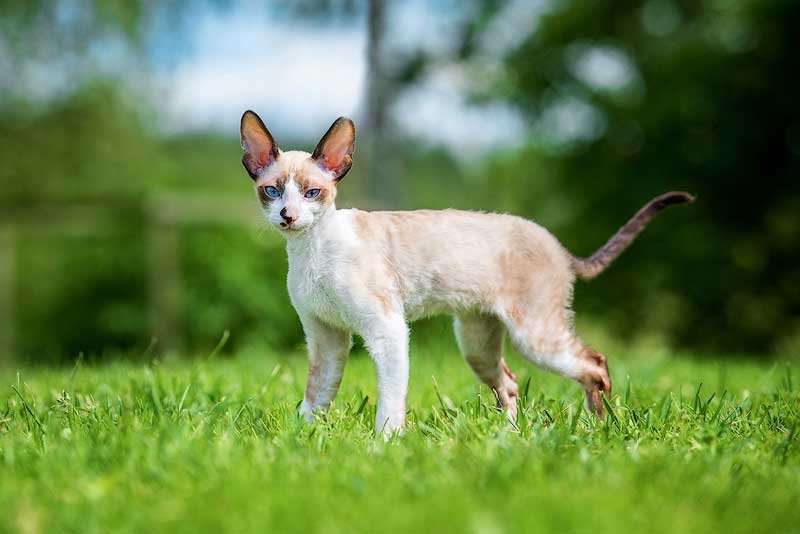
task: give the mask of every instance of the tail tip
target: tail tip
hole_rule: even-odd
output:
[[[660,200],[666,205],[674,204],[673,205],[695,202],[696,196],[684,191],[672,191],[661,195]]]

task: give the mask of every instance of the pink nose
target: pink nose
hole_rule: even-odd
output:
[[[298,219],[296,218],[298,217],[289,216],[285,207],[281,210],[280,214],[282,218],[283,218],[285,222],[280,224],[282,225],[280,226],[289,226]]]

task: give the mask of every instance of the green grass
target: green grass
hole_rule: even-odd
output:
[[[25,532],[283,532],[530,532],[535,531],[800,532],[800,377],[796,364],[698,360],[661,353],[618,355],[610,360],[615,386],[611,415],[603,422],[589,416],[581,409],[582,395],[575,385],[510,358],[523,390],[518,431],[511,428],[457,356],[453,343],[442,349],[418,347],[412,354],[409,428],[404,436],[386,443],[373,437],[375,382],[371,361],[360,352],[351,357],[339,397],[328,417],[311,428],[295,416],[304,383],[305,363],[302,355],[241,354],[234,358],[140,364],[120,362],[102,366],[80,365],[73,369],[34,368],[4,371],[0,412],[0,529]]]

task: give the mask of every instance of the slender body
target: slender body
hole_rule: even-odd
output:
[[[596,253],[588,259],[573,257],[547,229],[517,216],[452,210],[396,212],[368,212],[355,209],[337,210],[335,206],[336,187],[351,166],[356,129],[348,118],[337,119],[312,154],[298,151],[281,152],[258,116],[247,111],[242,119],[243,163],[251,176],[267,220],[286,236],[289,263],[288,286],[291,301],[302,322],[309,350],[309,375],[301,412],[311,422],[315,411],[327,408],[335,396],[341,380],[353,333],[361,336],[376,366],[379,392],[375,431],[388,433],[402,429],[405,422],[409,341],[408,322],[423,316],[445,313],[453,315],[458,345],[469,367],[493,392],[510,417],[516,417],[518,389],[515,378],[502,357],[505,334],[524,357],[539,366],[579,382],[586,392],[587,406],[602,416],[601,394],[611,395],[611,383],[605,356],[585,346],[572,331],[570,305],[575,276],[589,279],[600,273],[627,247],[655,214],[668,205],[692,200],[688,193],[668,193],[651,201]]]

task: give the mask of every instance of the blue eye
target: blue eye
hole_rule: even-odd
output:
[[[311,199],[317,197],[320,193],[320,189],[311,189],[305,192],[305,198]]]
[[[271,186],[267,186],[263,189],[267,195],[268,196],[272,198],[276,198],[280,197],[280,191],[275,187]]]

